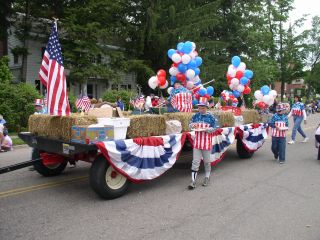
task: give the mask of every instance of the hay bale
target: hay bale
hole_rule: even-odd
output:
[[[73,114],[70,116],[62,116],[40,115],[31,115],[29,118],[29,131],[34,134],[38,136],[42,136],[54,139],[69,141],[71,140],[71,127],[74,125],[89,125],[97,123],[96,117],[92,116],[82,116],[79,114]]]
[[[161,115],[154,115],[147,114],[143,115],[136,115],[128,116],[130,119],[130,125],[127,130],[127,137],[129,138],[154,136],[165,135],[166,125],[165,118]]]
[[[261,118],[257,110],[253,109],[244,109],[246,110],[242,110],[242,115],[244,120],[244,124],[254,123],[258,123],[261,122]]]
[[[181,122],[182,128],[182,132],[189,132],[190,130],[189,126],[191,119],[194,114],[194,113],[179,112],[176,112],[172,113],[165,113],[164,116],[166,121],[173,120],[177,120]]]
[[[235,119],[233,113],[228,111],[214,110],[209,112],[212,113],[217,120],[220,127],[233,127],[235,124]]]

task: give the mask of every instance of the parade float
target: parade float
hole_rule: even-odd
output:
[[[211,98],[214,93],[214,88],[203,83],[199,77],[202,60],[196,51],[194,42],[178,43],[177,49],[169,49],[168,54],[173,63],[169,71],[171,85],[174,85],[175,81],[181,81],[191,94],[191,109],[190,108],[190,96],[183,95],[187,111],[159,114],[128,115],[124,117],[121,111],[115,111],[108,109],[89,110],[86,114],[72,114],[68,116],[32,115],[29,119],[29,132],[18,134],[33,149],[32,160],[28,162],[10,169],[2,169],[2,172],[18,169],[33,164],[37,172],[45,176],[55,176],[63,172],[68,162],[83,161],[92,163],[90,170],[90,184],[93,190],[102,198],[111,199],[119,197],[126,193],[130,182],[136,183],[157,178],[174,166],[181,152],[191,150],[195,132],[190,130],[189,123],[195,109],[192,106],[196,105],[200,97]],[[240,109],[233,105],[209,109],[218,121],[219,127],[214,131],[211,155],[213,166],[222,160],[228,148],[235,142],[239,158],[250,158],[263,144],[267,136],[267,123],[262,121],[257,111],[253,109]],[[230,90],[221,93],[221,99],[227,102],[230,98],[233,103],[244,94],[248,94],[252,91],[249,86],[254,73],[248,69],[238,56],[232,58],[232,62],[227,71],[227,79]],[[149,79],[148,83],[151,88],[167,89],[169,95],[174,91],[166,78],[166,71],[162,70]],[[264,87],[261,95],[257,96],[258,104],[261,108],[265,108],[273,102],[274,92],[269,93]],[[171,96],[174,105],[181,96]],[[190,156],[190,165],[192,160]]]

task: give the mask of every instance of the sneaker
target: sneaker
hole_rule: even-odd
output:
[[[303,139],[305,140],[302,141],[302,143],[304,143],[308,142],[309,138],[307,137]]]
[[[196,185],[194,181],[190,181],[192,182],[188,185],[188,189],[191,190],[195,189]]]
[[[76,164],[70,164],[69,168],[75,168],[76,166]]]
[[[284,161],[279,161],[279,164],[284,164],[286,162]]]
[[[202,185],[202,186],[206,187],[209,183],[209,177],[205,177],[203,182]]]
[[[287,143],[290,144],[295,144],[295,141],[291,140]]]

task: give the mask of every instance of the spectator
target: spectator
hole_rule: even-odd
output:
[[[159,97],[158,96],[154,96],[154,98],[152,100],[152,106],[155,107],[159,105]]]
[[[124,103],[122,101],[120,96],[118,96],[117,99],[116,103],[117,107],[119,107],[123,112],[124,110]]]
[[[8,135],[6,132],[2,132],[4,133],[0,133],[1,134],[3,135],[3,139],[1,143],[1,150],[2,152],[11,151],[13,150],[13,145],[12,140]]]

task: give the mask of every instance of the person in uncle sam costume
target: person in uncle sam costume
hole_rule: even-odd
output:
[[[294,99],[295,102],[293,104],[290,112],[288,116],[289,119],[292,115],[293,116],[294,124],[292,131],[292,133],[291,140],[287,143],[290,144],[294,144],[296,139],[296,135],[297,131],[301,134],[304,139],[302,142],[306,143],[309,139],[304,132],[301,127],[301,124],[304,119],[304,123],[306,124],[307,117],[305,109],[305,105],[301,102],[301,100],[299,96],[295,96]]]
[[[272,129],[271,133],[272,137],[272,142],[271,149],[273,153],[276,160],[279,158],[279,163],[282,164],[285,162],[286,140],[286,132],[288,129],[288,118],[286,114],[285,115],[286,110],[286,106],[284,104],[280,103],[276,106],[276,112],[271,119],[269,123],[269,125]]]
[[[211,154],[213,133],[217,124],[216,125],[216,120],[211,113],[207,112],[208,106],[207,98],[203,97],[200,97],[198,105],[198,113],[195,113],[192,118],[189,127],[195,131],[195,138],[193,144],[193,158],[191,170],[192,171],[191,176],[192,177],[191,182],[188,187],[189,191],[196,187],[196,180],[201,160],[202,158],[204,162],[205,173],[205,177],[202,186],[207,186],[208,185],[211,172],[211,160],[210,158]]]
[[[35,108],[35,110],[34,114],[46,114],[47,112],[46,107],[44,105],[44,101],[41,99],[36,99],[34,104]]]
[[[182,82],[178,81],[175,81],[174,84],[174,88],[171,93],[169,98],[168,99],[175,111],[182,112],[192,112],[192,96],[191,92],[184,87],[183,88]]]

